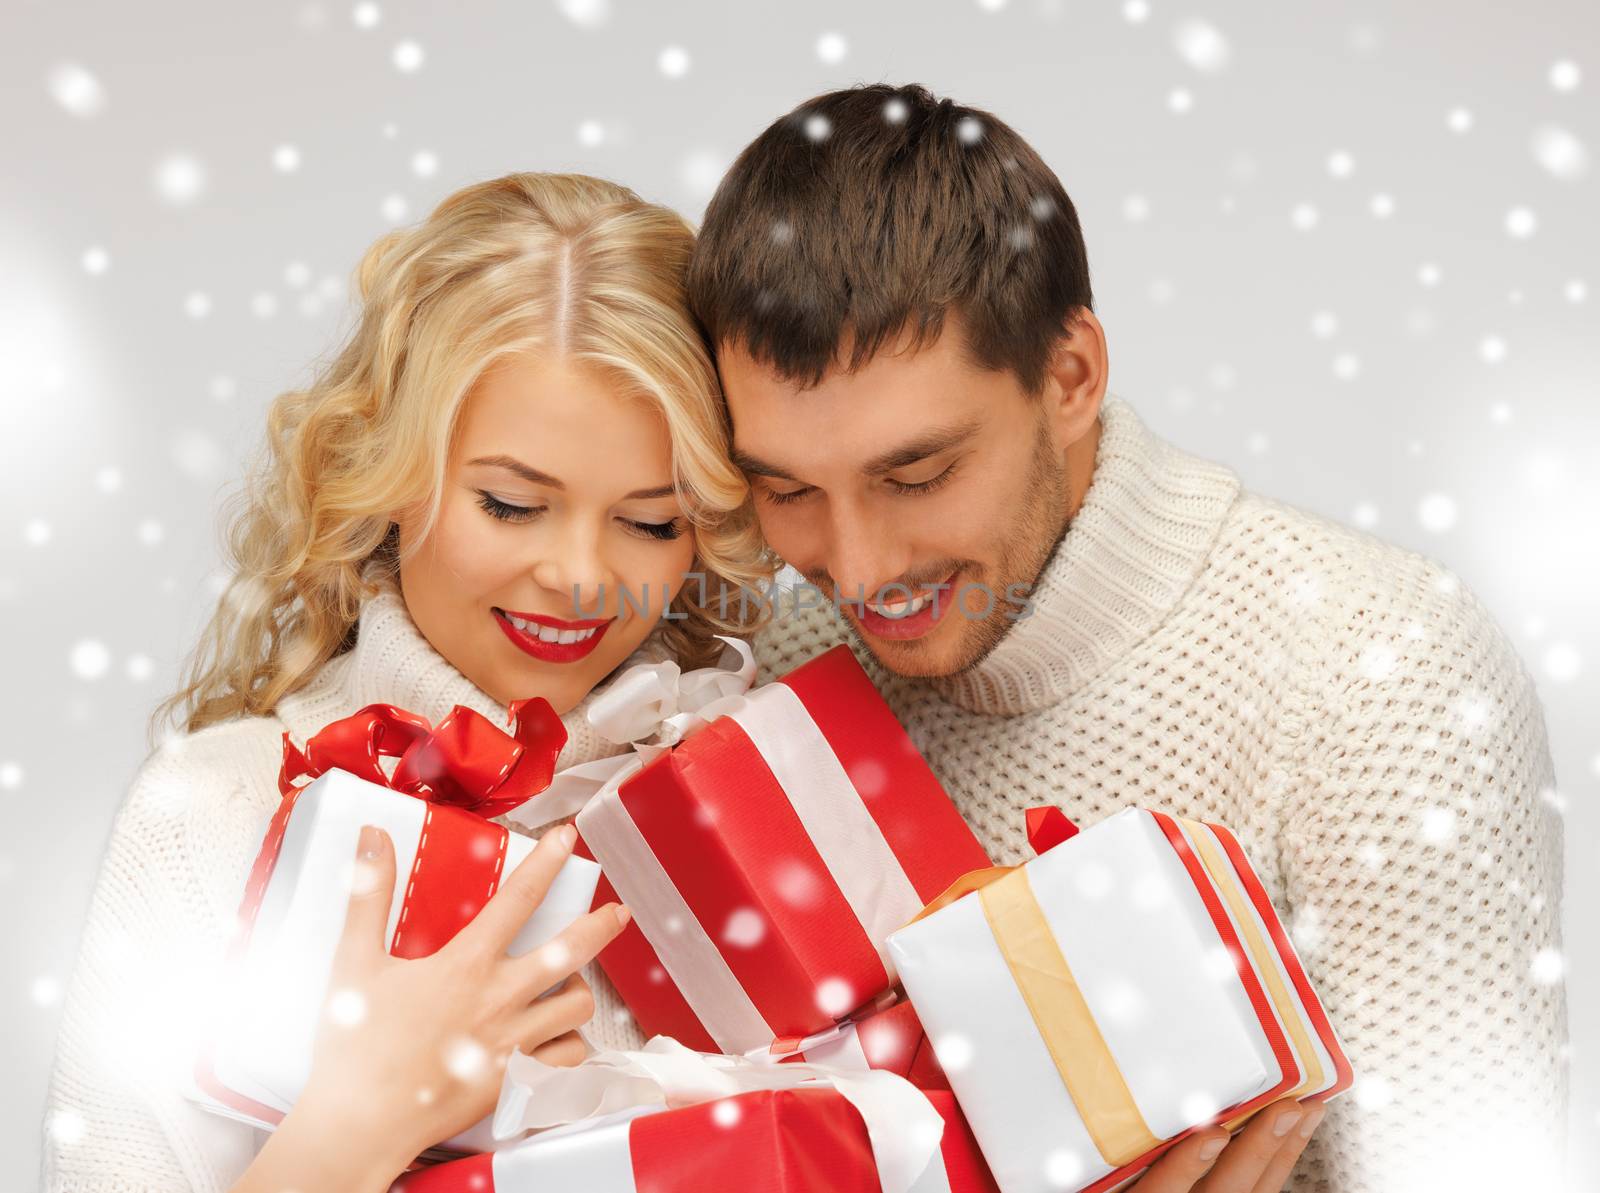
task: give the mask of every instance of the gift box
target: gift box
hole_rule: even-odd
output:
[[[204,1048],[195,1066],[193,1097],[208,1108],[271,1129],[299,1096],[310,1073],[312,1048],[346,914],[360,828],[367,823],[385,828],[393,842],[396,866],[387,930],[390,954],[414,959],[440,948],[488,902],[505,875],[533,849],[535,841],[490,821],[546,786],[566,733],[543,699],[512,706],[513,732],[505,733],[475,712],[459,706],[436,726],[392,706],[374,705],[323,729],[300,751],[285,737],[281,797],[248,876]],[[589,909],[599,874],[595,862],[569,856],[544,899],[507,950],[517,956],[549,940]],[[454,1150],[482,1146],[487,1134],[477,1129],[447,1143]]]
[[[801,1040],[780,1042],[761,1055],[772,1063],[799,1063],[823,1065],[846,1071],[882,1070],[897,1073],[922,1090],[950,1090],[950,1085],[912,1004],[900,999]]]
[[[879,1193],[883,1186],[867,1128],[859,1112],[839,1092],[819,1085],[778,1090],[759,1090],[676,1109],[644,1106],[542,1133],[510,1147],[414,1171],[395,1183],[390,1193],[543,1193],[580,1188],[587,1193],[704,1193],[709,1189],[752,1193]],[[995,1187],[951,1093],[931,1090],[925,1096],[944,1122],[943,1134],[930,1162],[906,1193],[993,1193]]]
[[[1259,880],[1231,832],[1220,826],[1129,808],[1076,835],[1060,815],[1029,818],[1032,838],[1063,838],[1021,867],[991,869],[965,878],[889,940],[895,964],[1002,1191],[1110,1190],[1152,1162],[1165,1148],[1195,1130],[1218,1122],[1237,1129],[1253,1112],[1282,1097],[1325,1101],[1352,1084],[1350,1064]]]
[[[548,792],[514,815],[531,826],[576,811],[582,853],[599,861],[603,871],[595,900],[621,899],[633,911],[633,922],[597,958],[644,1033],[670,1035],[698,1049],[742,1053],[824,1029],[892,987],[895,974],[884,944],[887,936],[961,873],[988,864],[982,848],[848,648],[835,647],[767,686],[747,690],[755,669],[747,644],[727,639],[738,666],[680,674],[672,663],[634,667],[592,703],[589,718],[606,737],[637,743],[635,757],[586,765],[558,776]]]

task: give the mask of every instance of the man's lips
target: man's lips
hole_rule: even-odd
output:
[[[913,593],[913,600],[923,597],[927,598],[926,604],[915,612],[900,616],[887,616],[873,610],[869,604],[862,602],[850,602],[849,608],[863,630],[877,637],[888,639],[905,640],[919,638],[927,634],[942,620],[955,602],[954,584],[960,574],[959,570],[938,584],[918,589]]]
[[[496,623],[511,642],[528,655],[541,661],[556,663],[574,662],[587,656],[595,649],[614,619],[608,618],[577,620],[562,619],[540,614],[526,614],[494,608],[492,612]],[[547,640],[555,635],[556,641]]]

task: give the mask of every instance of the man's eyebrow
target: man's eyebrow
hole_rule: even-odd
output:
[[[467,462],[471,465],[480,465],[503,468],[529,482],[560,490],[565,490],[564,482],[505,454],[475,458]],[[675,485],[671,483],[634,490],[625,495],[624,500],[643,500],[674,496],[679,492]]]
[[[909,441],[876,457],[865,466],[864,471],[870,475],[881,475],[910,465],[947,450],[976,434],[981,425],[979,420],[973,419],[961,423],[928,430]]]
[[[782,467],[762,460],[734,446],[730,453],[731,460],[736,467],[747,474],[770,477],[798,483],[798,478]]]

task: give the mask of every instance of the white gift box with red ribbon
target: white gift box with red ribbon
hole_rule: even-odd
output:
[[[313,1042],[324,1010],[355,871],[361,826],[373,824],[387,832],[394,845],[395,877],[385,938],[392,955],[417,958],[438,950],[489,901],[504,879],[533,849],[537,842],[488,819],[467,802],[443,803],[448,785],[436,770],[432,790],[419,780],[420,795],[363,779],[342,769],[315,767],[319,776],[299,787],[284,779],[284,795],[265,832],[241,901],[230,953],[207,1002],[212,1019],[202,1033],[206,1042],[194,1067],[191,1097],[210,1110],[272,1130],[298,1098],[311,1071]],[[519,744],[478,718],[453,734],[449,720],[430,731],[420,719],[383,705],[376,724],[360,724],[358,732],[376,734],[398,723],[413,737],[403,744],[433,748],[435,766],[458,765],[451,754],[487,761],[491,782],[502,781],[524,757],[536,769],[531,740]],[[598,876],[597,864],[575,855],[564,862],[548,892],[507,949],[514,957],[546,943],[591,907]],[[476,1150],[490,1143],[487,1121],[441,1145],[447,1150]],[[322,746],[323,761],[357,762],[346,740],[342,750]],[[476,807],[495,812],[491,789]],[[552,760],[561,740],[542,743]],[[540,730],[564,735],[558,720]],[[390,741],[381,753],[401,753]],[[317,757],[315,738],[307,751]]]
[[[1257,876],[1227,829],[1130,808],[1044,851],[1024,865],[971,876],[889,940],[898,971],[1003,1193],[1111,1189],[1146,1166],[1174,1141],[1213,1122],[1237,1128],[1254,1111],[1282,1097],[1325,1100],[1352,1084],[1349,1063]]]

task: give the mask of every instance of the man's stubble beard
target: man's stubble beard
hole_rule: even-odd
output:
[[[959,618],[964,629],[955,647],[956,660],[933,671],[920,658],[916,639],[903,645],[912,648],[901,657],[885,657],[851,617],[844,618],[856,639],[890,671],[911,678],[936,678],[953,676],[979,665],[1004,639],[1019,619],[1033,586],[1065,536],[1070,522],[1066,514],[1068,488],[1066,467],[1053,448],[1048,423],[1040,416],[1022,502],[1005,537],[995,567],[998,583],[982,575],[958,581],[957,590],[941,597],[953,601],[967,584],[983,584],[993,596],[993,610],[982,619],[970,619],[962,607],[951,608],[944,616]],[[1008,593],[1022,592],[1024,601],[1009,600]]]

